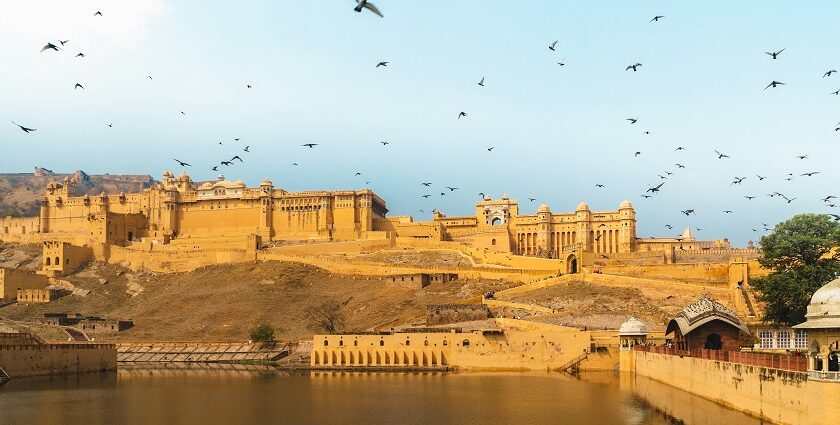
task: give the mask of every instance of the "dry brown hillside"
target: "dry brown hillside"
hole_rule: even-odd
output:
[[[510,283],[495,281],[457,281],[444,284],[432,284],[421,290],[388,287],[382,279],[335,275],[313,266],[287,262],[257,262],[244,264],[210,266],[192,272],[156,275],[145,271],[133,272],[119,266],[96,263],[79,273],[66,279],[77,287],[90,290],[86,297],[70,295],[49,304],[15,305],[0,308],[0,316],[12,320],[33,320],[48,312],[66,312],[134,320],[135,327],[120,334],[119,338],[125,340],[244,340],[248,338],[249,330],[260,322],[267,322],[276,328],[278,340],[292,340],[307,338],[317,332],[305,318],[305,311],[327,300],[335,300],[343,304],[342,310],[346,318],[345,330],[365,330],[380,326],[388,327],[413,322],[423,323],[426,304],[451,303],[467,298],[475,298],[489,290],[499,290],[514,286]],[[126,292],[139,293],[133,297]]]
[[[38,175],[26,173],[19,174],[0,174],[0,217],[13,216],[38,216],[40,200],[43,195],[46,185],[51,181],[61,182],[68,174]],[[86,193],[92,195],[102,193],[136,192],[154,183],[153,179],[146,175],[129,176],[125,175],[88,175],[78,170],[76,173],[68,175],[77,179],[76,194],[81,195]]]

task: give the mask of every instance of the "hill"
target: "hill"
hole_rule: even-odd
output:
[[[35,173],[5,174],[0,174],[0,217],[36,216],[39,214],[40,202],[47,184],[51,181],[61,182],[67,176],[75,178],[77,182],[75,193],[93,195],[103,193],[136,192],[157,183],[150,175],[89,175],[79,170],[71,174],[57,174],[45,169],[37,168]]]

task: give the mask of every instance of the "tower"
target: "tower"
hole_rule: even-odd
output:
[[[260,199],[261,207],[260,222],[258,231],[260,236],[266,240],[270,240],[272,236],[271,232],[272,226],[273,196],[272,198],[273,184],[270,180],[266,178],[260,184]]]
[[[625,253],[634,252],[636,247],[636,219],[634,207],[628,199],[621,202],[619,209],[620,223],[619,240],[619,253]]]
[[[590,236],[591,230],[591,212],[587,204],[582,201],[576,208],[576,221],[577,225],[576,234],[576,243],[585,251],[593,251],[593,248],[591,244],[592,240]]]

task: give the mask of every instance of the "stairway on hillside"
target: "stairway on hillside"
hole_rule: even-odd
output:
[[[1,366],[0,369],[0,386],[1,386],[11,380],[11,378],[5,371]]]
[[[752,301],[745,287],[741,286],[740,289],[741,297],[742,295],[746,308],[747,306],[747,317],[756,317],[757,315]]]

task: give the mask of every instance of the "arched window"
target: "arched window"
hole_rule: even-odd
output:
[[[722,341],[720,335],[716,333],[712,333],[707,336],[706,341],[704,345],[704,349],[715,350],[720,350],[722,347]]]
[[[427,340],[424,341],[424,346],[429,346],[429,341]]]
[[[379,344],[380,346],[384,346],[384,340],[380,340]]]
[[[496,239],[492,239],[491,241],[491,245],[495,246],[497,242]]]
[[[50,257],[46,257],[46,265],[49,266],[51,265],[51,259]]]
[[[840,371],[840,361],[837,359],[840,359],[840,354],[836,351],[832,351],[828,356],[828,372],[836,372]]]
[[[56,266],[60,266],[61,264],[59,257],[55,257],[54,262],[54,263]]]
[[[448,345],[448,341],[446,340],[444,340],[442,344],[443,346],[447,346]]]
[[[773,348],[772,343],[773,336],[772,331],[768,330],[762,330],[759,334],[760,348],[764,349],[768,349]]]
[[[329,345],[328,340],[324,340],[324,344],[322,345],[327,346]]]
[[[410,346],[410,340],[407,339],[405,343],[406,346]]]
[[[343,340],[340,340],[339,342],[339,346],[343,346]]]
[[[503,224],[501,218],[497,217],[496,217],[491,220],[491,225],[495,226]]]

